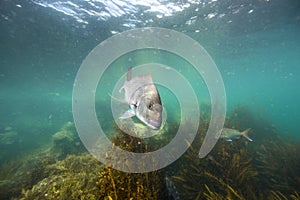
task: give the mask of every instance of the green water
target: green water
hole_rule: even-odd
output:
[[[278,137],[291,140],[299,145],[300,95],[299,75],[300,71],[300,5],[298,0],[282,1],[278,0],[262,1],[159,1],[155,2],[115,1],[51,1],[29,0],[19,2],[4,0],[0,2],[0,138],[0,164],[12,163],[20,158],[29,157],[48,148],[52,143],[54,135],[68,122],[73,122],[72,107],[72,91],[77,72],[85,58],[97,45],[115,34],[135,28],[150,27],[158,27],[171,29],[187,35],[203,46],[216,64],[223,79],[227,98],[227,124],[235,125],[237,129],[253,128],[252,137],[260,149],[266,140],[260,138],[268,137],[275,132]],[[108,67],[98,85],[95,95],[95,110],[100,123],[110,136],[116,136],[111,108],[111,98],[116,82],[127,73],[128,68],[150,63],[159,63],[178,71],[187,79],[195,90],[202,117],[210,118],[210,95],[202,77],[195,70],[187,60],[170,52],[156,49],[144,49],[127,53],[114,60]],[[171,126],[180,122],[180,104],[172,92],[163,86],[157,86],[168,115],[167,123]],[[8,195],[1,193],[0,199],[20,195],[20,188]],[[3,172],[0,182],[2,189],[8,179]],[[117,98],[122,98],[123,93],[117,93]],[[241,108],[244,112],[236,112],[236,108]],[[240,118],[239,127],[234,121]],[[72,149],[70,154],[79,153]],[[80,152],[86,151],[81,145]],[[34,186],[29,184],[26,189]],[[293,176],[299,178],[299,173]],[[180,166],[175,168],[180,171]]]

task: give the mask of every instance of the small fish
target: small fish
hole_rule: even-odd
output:
[[[172,197],[172,199],[177,200],[181,199],[179,197],[178,191],[177,191],[175,186],[171,178],[170,178],[166,176],[165,181],[166,181],[166,185],[169,195],[168,193],[169,197]]]
[[[160,129],[162,122],[162,106],[160,96],[152,80],[152,75],[142,75],[131,78],[131,68],[128,69],[126,80],[124,84],[120,89],[120,92],[125,91],[125,102],[130,105],[130,109],[123,114],[119,119],[126,119],[135,116],[141,121],[149,127],[153,129]]]
[[[239,139],[241,135],[247,139],[252,142],[253,141],[252,139],[248,137],[248,132],[252,129],[250,128],[249,128],[241,132],[237,130],[228,128],[223,128],[221,134],[220,138],[222,138],[226,140],[226,141],[230,141],[231,143],[232,139]]]

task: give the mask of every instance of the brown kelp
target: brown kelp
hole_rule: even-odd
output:
[[[64,159],[45,166],[44,173],[48,175],[41,180],[30,189],[23,189],[21,199],[25,200],[28,199],[100,199],[114,200],[121,199],[165,199],[166,190],[165,186],[164,171],[158,171],[147,173],[128,173],[116,170],[108,166],[103,165],[88,153],[84,153],[80,155],[69,155]],[[135,152],[148,152],[148,145],[141,139],[129,135],[122,132],[123,131],[116,126],[116,136],[112,138],[112,143],[125,150]],[[112,146],[112,152],[114,149]]]
[[[146,173],[129,173],[120,171],[112,168],[108,166],[103,166],[102,170],[98,172],[98,180],[96,184],[99,190],[99,199],[110,199],[114,200],[121,199],[154,199],[164,199],[165,192],[164,171],[157,171]],[[111,140],[115,145],[127,151],[143,153],[148,151],[148,146],[144,140],[126,134],[120,129],[116,127],[118,134]]]
[[[0,176],[0,199],[7,199],[13,196],[18,196],[21,192],[22,189],[26,191],[49,175],[49,171],[47,169],[51,163],[52,165],[58,160],[64,159],[68,154],[79,154],[85,151],[77,134],[73,123],[67,121],[59,131],[55,133],[52,137],[51,143],[42,148],[36,150],[18,157],[14,159],[7,161],[0,166],[1,173]]]
[[[22,188],[28,189],[42,179],[48,175],[45,171],[45,167],[52,162],[46,154],[42,154],[38,152],[33,152],[29,155],[20,156],[14,159],[7,161],[1,165],[0,170],[1,170],[0,181],[0,199],[8,199],[21,193]]]
[[[21,198],[19,198],[23,200],[30,199],[60,199],[64,200],[71,199],[98,199],[98,189],[95,184],[98,177],[95,171],[101,170],[101,164],[93,157],[89,153],[84,153],[80,155],[68,155],[64,160],[55,162],[54,164],[47,165],[45,170],[48,175],[36,184],[30,189],[23,189]]]
[[[251,112],[243,107],[237,107],[226,121],[226,127],[242,130],[246,128],[252,128],[250,135],[254,141],[250,142],[243,138],[229,142],[220,139],[208,156],[203,159],[198,158],[198,152],[206,132],[209,122],[209,115],[201,115],[200,125],[196,137],[192,143],[184,141],[189,148],[177,161],[163,170],[146,173],[130,173],[119,171],[108,166],[103,165],[88,153],[63,156],[71,152],[65,152],[63,147],[59,151],[49,150],[40,154],[34,154],[39,157],[34,163],[32,159],[27,159],[32,169],[20,167],[20,163],[12,162],[2,166],[7,173],[7,177],[3,176],[0,185],[10,186],[8,177],[15,174],[14,179],[23,181],[23,177],[25,182],[21,183],[23,191],[20,197],[16,190],[11,196],[16,196],[20,199],[102,199],[110,200],[125,199],[168,199],[168,192],[165,179],[166,175],[172,182],[180,199],[222,199],[226,200],[233,199],[299,199],[300,169],[299,143],[295,141],[290,141],[282,137],[277,129],[266,120],[257,120]],[[115,136],[111,138],[112,144],[111,151],[115,150],[115,146],[130,152],[143,153],[153,151],[161,148],[162,144],[166,144],[175,136],[179,124],[174,124],[167,124],[166,134],[144,140],[125,133],[132,130],[125,127],[120,128],[116,126],[112,133]],[[65,141],[73,147],[71,132],[76,131],[66,126],[55,136],[52,147],[61,147],[59,137]],[[193,119],[183,121],[184,131],[188,133]],[[130,163],[125,160],[123,164],[130,169]],[[111,152],[106,152],[109,159]],[[28,172],[29,176],[23,176]]]
[[[98,180],[96,184],[99,190],[99,199],[111,199],[115,200],[120,199],[151,199],[155,200],[156,199],[164,199],[165,192],[164,191],[164,180],[161,172],[153,172],[140,174],[134,173],[128,173],[119,171],[106,166],[98,173]]]
[[[299,196],[299,185],[300,157],[297,151],[299,152],[299,144],[283,139],[275,127],[266,121],[257,120],[253,114],[244,107],[236,107],[226,121],[225,126],[242,130],[250,127],[254,130],[249,134],[254,137],[254,142],[249,142],[243,138],[229,142],[220,139],[211,153],[205,158],[201,160],[198,157],[198,151],[207,128],[208,123],[208,119],[203,119],[197,134],[196,138],[189,149],[178,162],[179,168],[178,172],[171,177],[175,182],[180,194],[183,199],[297,199]]]

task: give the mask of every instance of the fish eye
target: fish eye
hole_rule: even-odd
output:
[[[152,109],[153,105],[151,102],[149,105],[148,103],[148,109]]]

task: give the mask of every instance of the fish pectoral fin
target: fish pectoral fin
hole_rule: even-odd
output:
[[[110,94],[109,95],[112,99],[121,103],[127,104],[127,102],[125,100],[121,99],[115,97]]]
[[[127,110],[123,115],[118,118],[121,119],[125,119],[130,118],[134,116],[135,116],[135,114],[133,110],[131,109],[129,110]]]
[[[215,139],[219,139],[221,135],[222,131],[222,128],[221,130],[217,131],[215,135]]]
[[[122,86],[119,90],[120,93],[125,91],[124,86]]]

